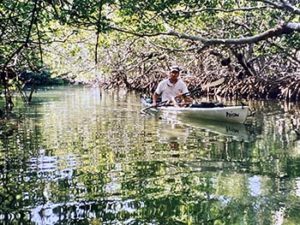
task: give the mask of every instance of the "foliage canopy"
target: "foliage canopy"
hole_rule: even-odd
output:
[[[64,47],[73,36],[78,38],[77,42],[90,44],[87,48],[93,51],[88,53],[90,61],[92,55],[99,69],[99,58],[101,58],[101,51],[108,46],[115,48],[123,45],[129,40],[136,43],[144,43],[140,46],[142,50],[155,48],[165,52],[180,52],[198,54],[210,48],[216,49],[226,56],[237,49],[245,55],[245,59],[253,65],[263,58],[274,57],[290,60],[298,67],[300,62],[299,58],[300,40],[299,34],[300,28],[299,18],[300,12],[300,4],[298,0],[223,0],[219,1],[211,0],[154,0],[142,1],[124,0],[120,1],[114,0],[49,0],[45,1],[37,0],[16,0],[0,1],[0,59],[1,77],[0,88],[9,91],[8,79],[17,79],[18,74],[25,70],[36,72],[45,68],[45,50],[49,49],[49,45],[60,43]],[[70,53],[74,56],[78,49],[72,49]],[[141,42],[135,42],[137,37],[146,40]],[[77,35],[84,30],[85,34]],[[16,75],[7,75],[11,72]],[[119,37],[114,43],[115,37]],[[108,65],[105,61],[102,65]],[[122,33],[126,35],[117,34]]]

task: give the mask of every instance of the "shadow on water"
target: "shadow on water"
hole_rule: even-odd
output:
[[[257,114],[244,124],[232,124],[171,118],[163,119],[141,115],[138,97],[134,93],[101,91],[94,88],[68,88],[54,89],[36,93],[38,100],[28,108],[17,108],[22,114],[22,120],[11,135],[0,135],[0,223],[5,224],[168,224],[300,224],[300,217],[298,211],[300,204],[300,148],[298,131],[300,122],[298,106],[286,107],[276,103],[251,103],[253,108],[257,109]]]

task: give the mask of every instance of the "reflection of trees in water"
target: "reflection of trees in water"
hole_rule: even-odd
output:
[[[299,157],[300,151],[299,144],[300,146],[300,105],[296,104],[286,104],[267,102],[250,102],[250,107],[256,110],[256,113],[254,117],[249,118],[245,125],[246,133],[245,133],[249,138],[240,141],[234,138],[234,134],[230,135],[214,135],[213,133],[219,134],[218,130],[213,130],[209,128],[202,130],[197,130],[198,139],[201,147],[209,147],[213,142],[217,143],[212,147],[212,150],[219,149],[220,153],[225,149],[235,149],[234,145],[239,145],[235,148],[242,150],[246,147],[248,152],[242,158],[247,158],[247,154],[252,154],[252,157],[268,157],[272,158],[293,157]],[[239,129],[232,129],[233,131]]]
[[[41,138],[41,132],[38,126],[32,126],[27,118],[23,116],[22,121],[18,121],[13,132],[0,136],[0,203],[0,221],[2,220],[7,224],[15,223],[17,221],[29,221],[23,209],[43,201],[42,191],[39,187],[44,184],[36,177],[36,172],[30,173],[30,166],[28,162],[29,159],[37,155],[38,148],[38,144]]]
[[[175,135],[168,125],[162,133],[157,133],[159,123],[154,119],[145,119],[134,113],[135,109],[127,108],[119,102],[120,97],[115,97],[111,109],[103,107],[89,108],[99,100],[88,99],[89,104],[82,106],[85,100],[75,96],[70,98],[78,105],[72,109],[74,102],[69,105],[74,113],[58,109],[52,104],[47,105],[47,119],[37,121],[26,119],[16,134],[9,138],[1,146],[0,220],[10,223],[18,221],[56,224],[85,223],[94,223],[187,224],[212,224],[220,222],[226,224],[241,224],[246,221],[250,224],[274,224],[274,218],[282,213],[286,222],[299,222],[297,211],[299,205],[300,187],[298,180],[300,168],[294,144],[297,139],[292,139],[292,124],[299,120],[296,115],[289,120],[290,114],[273,114],[268,111],[258,112],[257,117],[246,123],[246,129],[249,139],[238,139],[239,128],[228,126],[224,130],[232,135],[222,135],[223,129],[212,127],[204,128],[185,126],[175,126]],[[66,104],[62,101],[61,108]]]
[[[219,130],[212,130],[212,127],[204,128],[192,129],[184,143],[179,143],[180,146],[186,146],[191,155],[196,155],[197,160],[194,161],[194,164],[186,163],[188,168],[195,167],[195,171],[214,171],[230,172],[234,171],[239,174],[254,174],[259,174],[260,179],[259,183],[264,183],[265,187],[259,187],[259,191],[266,190],[271,190],[271,192],[261,196],[259,202],[254,202],[252,210],[256,214],[264,215],[269,215],[269,219],[264,217],[264,222],[260,221],[261,224],[273,224],[273,221],[299,221],[299,218],[292,213],[299,206],[300,186],[297,181],[297,178],[300,173],[300,165],[297,159],[299,155],[299,112],[298,108],[289,108],[288,111],[282,111],[279,104],[277,111],[276,107],[264,110],[258,111],[256,117],[251,119],[246,125],[246,129],[250,137],[247,141],[234,139],[234,135],[225,135],[220,134]],[[235,182],[235,185],[241,185],[245,190],[252,186],[248,184],[242,185]],[[270,205],[265,203],[264,201],[271,201]],[[227,185],[219,184],[220,188]],[[257,212],[257,205],[260,209],[258,214]],[[290,201],[292,197],[296,201]],[[292,217],[287,219],[287,215]],[[238,203],[236,206],[241,207]]]
[[[85,184],[87,188],[83,190],[74,186],[67,185],[60,181],[60,186],[51,188],[61,193],[61,198],[53,202],[42,204],[37,203],[34,208],[21,212],[25,221],[30,217],[33,222],[39,222],[66,223],[99,221],[110,223],[124,222],[129,221],[143,223],[170,224],[183,223],[202,224],[212,224],[217,220],[226,224],[240,224],[243,220],[251,224],[273,224],[272,219],[274,212],[282,206],[282,197],[270,193],[274,184],[271,179],[257,181],[250,178],[246,175],[221,173],[216,177],[216,172],[203,172],[175,171],[166,170],[170,175],[161,176],[157,176],[155,170],[160,169],[161,166],[166,168],[166,165],[152,163],[147,166],[142,165],[139,176],[136,175],[129,179],[125,177],[121,180],[122,188],[121,192],[108,196],[103,193],[103,183],[98,181],[101,174],[86,175],[86,181],[90,180],[89,185]],[[258,192],[250,188],[257,182],[261,182],[262,192]],[[74,199],[66,199],[66,196],[81,196]],[[148,170],[155,169],[146,175],[144,167]],[[140,168],[136,165],[131,165],[135,168]],[[295,210],[292,206],[288,210]],[[263,192],[265,190],[270,191],[269,193]]]
[[[291,104],[265,104],[263,109],[262,107],[258,114],[258,120],[257,124],[260,124],[262,132],[258,137],[262,146],[266,149],[273,155],[278,155],[283,154],[289,157],[300,157],[299,139],[300,141],[300,107],[299,105],[290,103]]]

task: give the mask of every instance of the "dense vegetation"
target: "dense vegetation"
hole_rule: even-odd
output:
[[[299,73],[300,25],[299,21],[300,5],[299,0],[224,0],[220,1],[210,0],[195,1],[191,0],[160,0],[138,1],[126,0],[122,1],[108,0],[32,0],[0,1],[0,69],[1,73],[0,90],[5,98],[7,110],[13,107],[12,96],[15,91],[23,93],[25,102],[30,100],[34,87],[28,97],[23,89],[41,74],[50,73],[57,76],[74,80],[93,80],[99,82],[106,81],[109,75],[110,86],[125,85],[129,88],[145,91],[151,91],[162,74],[170,65],[176,63],[187,69],[189,74],[193,75],[190,85],[195,87],[226,75],[226,82],[214,92],[226,97],[239,96],[243,97],[280,98],[299,100]],[[24,72],[36,75],[27,79],[21,79]]]

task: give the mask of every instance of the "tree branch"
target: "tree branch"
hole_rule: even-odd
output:
[[[289,1],[285,0],[280,0],[281,2],[281,3],[268,0],[252,0],[250,1],[255,1],[264,3],[272,6],[278,9],[285,10],[293,13],[296,14],[300,15],[300,8],[297,7],[292,5]]]
[[[191,40],[193,41],[200,42],[206,46],[215,45],[226,45],[224,46],[236,45],[249,44],[256,43],[260,41],[269,39],[270,38],[277,37],[281,36],[285,34],[290,34],[294,32],[300,32],[300,23],[284,23],[277,26],[259,34],[253,36],[237,38],[229,39],[210,39],[199,36],[189,35],[185,33],[180,33],[173,30],[170,30],[166,32],[159,32],[150,34],[148,33],[140,33],[113,26],[110,26],[110,29],[129,34],[140,37],[153,37],[163,35],[168,36],[172,36],[177,37],[181,39]]]
[[[166,35],[175,36],[179,38],[202,42],[205,45],[215,45],[219,44],[228,46],[231,45],[236,45],[247,44],[256,43],[260,41],[269,39],[270,38],[292,33],[295,31],[299,32],[300,30],[300,23],[284,23],[286,24],[281,24],[277,26],[262,33],[253,36],[241,38],[229,39],[208,39],[198,36],[187,35],[187,34],[175,32],[176,31],[171,31],[165,34]]]
[[[95,63],[97,66],[98,62],[98,51],[99,43],[101,28],[102,11],[102,7],[103,5],[102,0],[99,0],[99,1],[98,5],[99,4],[98,8],[99,12],[98,11],[97,25],[96,38],[95,53],[94,52],[95,56]]]
[[[34,2],[34,6],[32,12],[31,19],[27,33],[24,44],[21,45],[13,52],[5,63],[3,67],[2,66],[2,71],[4,72],[6,68],[15,55],[19,54],[23,48],[27,45],[30,40],[32,28],[35,22],[36,18],[37,8],[38,4],[38,0],[35,0]]]
[[[203,12],[212,11],[218,12],[229,13],[243,11],[245,12],[246,11],[260,10],[265,9],[268,7],[266,6],[260,6],[256,7],[243,7],[230,9],[214,8],[203,8],[198,10],[184,11],[183,10],[171,11],[172,14],[173,13],[180,13],[186,16],[188,16],[199,13]],[[165,13],[168,14],[170,13],[170,12]]]

